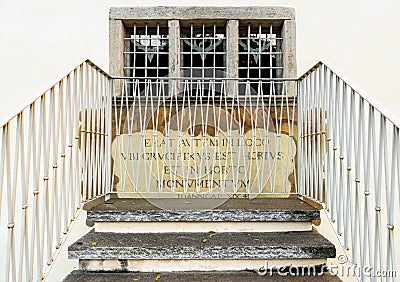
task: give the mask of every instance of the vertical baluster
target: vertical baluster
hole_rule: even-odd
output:
[[[7,178],[7,171],[6,156],[7,150],[6,152],[7,142],[7,132],[8,128],[7,125],[4,125],[1,130],[1,145],[0,170],[0,218],[2,218],[2,207],[3,187],[7,187],[4,184],[4,178],[8,179]],[[6,170],[4,173],[5,168],[6,166]]]
[[[10,123],[3,126],[3,144],[5,144],[5,154],[6,178],[7,200],[7,218],[8,222],[7,226],[8,230],[7,237],[6,265],[5,274],[5,281],[13,281],[17,278],[15,277],[14,244],[14,216],[13,212],[15,203],[13,196],[13,185],[11,171],[12,167],[10,155],[11,151],[10,144]],[[17,148],[14,149],[17,151]]]
[[[324,182],[323,183],[324,187],[325,207],[327,210],[331,212],[332,205],[332,201],[331,192],[332,188],[330,180],[331,170],[330,171],[329,148],[329,124],[331,103],[330,100],[330,76],[327,68],[325,65],[321,65],[323,76],[322,80],[323,82],[323,87],[322,91],[323,99],[322,105],[323,109],[322,114],[322,145]]]
[[[55,245],[58,249],[60,242],[61,217],[60,210],[60,191],[58,186],[60,177],[59,176],[58,158],[59,146],[59,134],[55,133],[60,129],[60,110],[59,105],[60,101],[60,97],[63,90],[63,80],[58,85],[58,92],[53,91],[52,95],[51,112],[52,110],[51,118],[53,119],[52,126],[52,133],[53,131],[50,147],[52,147],[52,161],[53,177],[51,182],[52,184],[52,190],[50,195],[52,204],[51,211],[49,215],[50,219],[48,223],[48,232],[52,233],[52,227],[55,226],[55,234],[54,232],[55,240]],[[53,246],[49,244],[49,256],[48,265],[50,265],[53,259],[52,254],[52,250]],[[58,94],[56,97],[56,93]]]
[[[39,281],[42,277],[42,268],[44,260],[43,256],[44,250],[44,244],[43,240],[44,234],[44,227],[40,225],[44,222],[40,220],[40,214],[44,212],[45,207],[40,204],[40,200],[44,201],[46,193],[45,187],[40,188],[42,175],[46,175],[44,162],[46,146],[46,144],[41,141],[45,138],[46,124],[46,95],[42,94],[40,101],[39,123],[38,127],[39,131],[37,137],[33,136],[34,142],[32,143],[33,153],[33,158],[36,162],[33,172],[35,176],[34,195],[34,207],[33,218],[34,224],[32,228],[34,235],[33,234],[35,244],[32,244],[32,254],[36,261],[36,269],[33,268],[33,271],[36,271],[35,279]],[[44,192],[42,197],[39,194],[41,189]],[[36,152],[34,145],[38,147]],[[43,169],[41,170],[42,161],[43,163]],[[32,126],[36,125],[34,120]],[[36,250],[36,254],[34,254],[34,250]],[[33,129],[33,134],[36,132]]]
[[[91,148],[92,140],[91,130],[92,122],[91,96],[90,94],[92,90],[92,73],[89,66],[86,63],[85,67],[86,71],[85,72],[85,89],[86,91],[83,96],[84,104],[83,110],[85,117],[85,129],[84,133],[85,137],[85,143],[83,147],[84,148],[85,162],[84,176],[86,181],[83,186],[84,191],[84,201],[86,201],[92,197],[92,191],[93,183],[91,166],[92,162]]]
[[[21,231],[20,242],[21,240],[19,258],[20,262],[19,269],[19,276],[18,280],[21,281],[30,279],[29,252],[29,245],[28,222],[27,218],[28,216],[28,189],[30,166],[30,140],[28,139],[27,151],[27,155],[25,155],[25,147],[24,116],[22,111],[19,118],[21,118],[19,132],[19,141],[18,139],[20,150],[20,180],[19,182],[21,186],[21,205],[22,210],[21,217]],[[32,104],[29,108],[30,118],[32,117]]]
[[[105,158],[105,108],[106,97],[105,82],[105,77],[100,73],[100,86],[99,84],[100,90],[98,94],[99,104],[99,127],[98,132],[100,140],[99,151],[99,176],[98,174],[99,182],[99,191],[100,195],[104,195],[105,189],[105,167],[106,163]]]
[[[368,138],[367,136],[368,143],[367,148],[364,154],[367,160],[366,165],[364,168],[365,188],[364,194],[365,196],[365,212],[368,217],[365,222],[366,224],[366,239],[370,247],[368,248],[369,252],[369,264],[374,266],[374,260],[373,235],[373,229],[372,220],[375,219],[375,214],[372,214],[372,217],[369,221],[369,216],[370,212],[372,212],[371,208],[375,209],[374,203],[372,197],[373,196],[369,197],[371,193],[370,188],[370,183],[374,181],[375,176],[374,175],[375,167],[371,165],[371,158],[373,163],[376,159],[375,150],[375,119],[374,110],[372,106],[368,103]]]
[[[356,214],[358,207],[358,188],[357,184],[353,186],[353,182],[352,182],[354,173],[352,173],[353,165],[353,160],[357,162],[358,156],[358,143],[353,145],[353,141],[357,139],[357,133],[358,129],[355,117],[356,112],[355,103],[355,91],[350,86],[350,91],[349,95],[350,105],[349,115],[348,130],[347,144],[346,148],[347,152],[347,182],[348,204],[348,209],[350,212],[347,222],[347,227],[350,233],[349,239],[351,244],[352,250],[352,260],[355,264],[357,261],[357,250],[359,241],[357,236],[358,224],[359,223],[356,219]],[[355,168],[355,176],[357,179],[358,172]]]
[[[74,166],[74,151],[73,143],[75,133],[74,130],[75,124],[76,122],[74,100],[76,96],[76,83],[77,69],[75,69],[69,77],[67,81],[67,90],[66,97],[67,101],[66,110],[66,120],[68,133],[67,136],[67,141],[68,147],[67,152],[68,162],[66,170],[68,176],[66,185],[67,189],[66,193],[68,196],[68,201],[66,201],[66,222],[65,231],[68,231],[69,225],[74,218],[75,213],[75,209],[74,205],[75,201],[75,195],[74,178],[78,171]],[[78,148],[75,149],[78,150]]]
[[[399,129],[394,125],[392,125],[393,131],[391,141],[392,142],[391,157],[390,156],[391,161],[390,170],[386,171],[387,178],[386,187],[386,207],[387,239],[386,266],[385,270],[391,270],[395,269],[395,259],[396,255],[395,252],[394,229],[394,211],[395,207],[394,203],[395,193],[396,171],[396,161],[398,145],[399,141],[398,137]]]
[[[298,101],[297,112],[298,114],[297,119],[298,141],[297,152],[298,156],[297,160],[298,172],[298,178],[297,193],[301,198],[304,194],[304,177],[303,168],[305,165],[306,160],[305,160],[303,155],[304,151],[303,147],[304,145],[304,121],[303,116],[304,110],[303,106],[304,96],[303,87],[304,83],[301,81],[297,81],[296,83],[298,91],[297,96],[298,94]]]
[[[81,153],[81,163],[80,167],[82,167],[82,182],[81,191],[82,189],[81,196],[81,201],[86,201],[88,196],[87,193],[88,181],[87,158],[88,158],[87,153],[87,138],[88,122],[87,118],[88,112],[86,103],[86,99],[88,91],[88,74],[87,67],[86,63],[82,65],[81,71],[81,75],[80,86],[81,92],[79,104],[80,104],[80,112],[79,112],[81,119],[80,143]]]
[[[54,181],[54,185],[58,194],[55,198],[56,202],[56,206],[55,211],[59,215],[54,219],[57,223],[58,229],[58,234],[56,238],[56,246],[57,250],[60,247],[62,238],[63,231],[62,229],[64,225],[65,219],[65,205],[64,201],[65,197],[65,133],[66,127],[64,123],[64,117],[65,113],[64,104],[64,95],[65,91],[64,88],[65,82],[64,78],[59,85],[59,90],[57,98],[57,122],[55,130],[59,130],[60,134],[54,134],[59,136],[55,144],[56,148],[56,155],[53,157],[58,168],[57,174],[59,175],[59,181]]]
[[[341,189],[339,185],[338,178],[338,172],[337,174],[338,166],[338,148],[339,128],[338,123],[340,118],[339,111],[339,100],[340,102],[339,96],[340,88],[339,77],[334,75],[335,82],[334,87],[335,85],[334,96],[334,109],[332,119],[332,128],[333,126],[332,135],[333,151],[332,156],[333,162],[332,166],[333,170],[333,187],[335,187],[335,218],[337,225],[337,231],[340,236],[341,234],[341,203],[342,199],[340,198],[341,194]]]
[[[319,66],[319,90],[318,94],[319,98],[318,109],[318,121],[317,123],[319,128],[317,138],[318,136],[317,146],[318,144],[317,156],[318,154],[319,172],[319,195],[318,200],[322,203],[326,203],[326,198],[325,194],[326,190],[325,175],[325,150],[325,118],[324,120],[325,112],[325,107],[324,101],[325,97],[324,92],[324,68]]]
[[[107,101],[106,106],[106,136],[107,140],[106,145],[106,157],[107,161],[106,178],[106,192],[108,193],[112,191],[113,185],[112,187],[114,173],[115,173],[112,167],[112,151],[111,153],[112,142],[112,96],[116,96],[114,94],[114,80],[108,80],[107,78],[107,90],[106,97]]]
[[[389,167],[388,152],[387,144],[388,146],[387,135],[387,121],[385,117],[380,113],[380,153],[383,154],[381,161],[383,167],[379,170],[379,174],[383,174],[380,177],[381,182],[379,188],[379,201],[378,201],[380,209],[379,216],[381,226],[384,222],[388,228],[388,218],[383,218],[383,211],[392,208],[389,204],[388,194],[390,195],[391,186],[389,187],[390,183],[389,176],[390,171]],[[385,240],[383,231],[382,234],[379,234],[380,253],[380,269],[383,270],[389,269],[388,260],[389,256],[384,257],[383,253],[385,250],[390,251],[389,247],[389,242]],[[382,199],[382,195],[386,195],[386,199]],[[384,225],[379,227],[381,232]],[[387,236],[386,239],[390,239]],[[381,189],[385,189],[382,191]]]
[[[88,176],[89,180],[88,195],[88,200],[97,196],[96,193],[96,174],[95,170],[96,160],[95,150],[96,140],[96,128],[95,130],[96,121],[95,117],[96,113],[94,94],[96,90],[96,78],[94,69],[88,66],[89,78],[89,90],[87,94],[87,100],[88,102],[87,107],[89,120],[88,121],[88,131],[87,148],[89,157],[88,158]]]
[[[350,248],[349,243],[349,236],[351,239],[351,233],[353,229],[353,226],[349,226],[351,221],[352,216],[352,212],[351,203],[353,203],[352,198],[351,170],[352,156],[352,142],[353,122],[351,118],[352,109],[351,107],[355,105],[348,105],[350,100],[349,91],[350,87],[343,81],[344,85],[345,85],[343,98],[345,102],[344,101],[344,106],[345,114],[343,119],[344,121],[344,128],[345,132],[343,148],[343,166],[344,164],[343,173],[343,185],[345,201],[343,224],[344,236],[345,248],[348,249]]]
[[[314,89],[314,107],[313,105],[314,113],[314,120],[313,124],[314,128],[313,133],[313,142],[314,146],[313,153],[315,165],[314,171],[315,175],[314,176],[314,188],[315,192],[314,197],[317,201],[321,201],[322,191],[322,185],[321,180],[322,182],[321,153],[321,93],[320,95],[321,87],[321,74],[318,69],[314,71],[314,78],[315,82]]]
[[[336,194],[337,188],[334,183],[335,183],[334,173],[335,169],[334,165],[335,161],[334,150],[334,138],[333,140],[334,132],[334,128],[333,124],[335,119],[335,100],[336,102],[335,93],[334,76],[333,72],[329,71],[329,85],[328,106],[329,108],[327,120],[328,124],[327,129],[328,130],[327,135],[328,148],[327,157],[328,167],[327,165],[328,181],[329,185],[328,186],[330,190],[330,220],[335,223],[337,210],[336,207]]]
[[[352,140],[354,147],[354,165],[355,169],[354,180],[355,185],[354,194],[354,204],[350,205],[353,210],[352,223],[353,230],[351,239],[352,247],[352,255],[353,261],[357,263],[359,259],[362,259],[361,251],[362,252],[361,246],[363,242],[362,237],[362,223],[360,219],[361,210],[360,191],[360,183],[361,175],[360,177],[361,157],[361,148],[365,140],[366,139],[361,139],[361,121],[362,123],[361,114],[361,107],[362,103],[360,99],[356,99],[356,93],[353,88],[351,91],[351,104],[354,105],[351,109],[351,115],[354,126],[354,135]],[[358,108],[357,110],[356,101],[358,102]],[[357,113],[359,117],[357,124]],[[351,126],[349,130],[352,130]],[[360,257],[358,259],[358,254]]]
[[[368,189],[369,183],[369,146],[370,142],[365,132],[365,125],[367,122],[365,115],[365,104],[363,98],[359,96],[359,108],[358,136],[354,138],[354,142],[358,147],[358,159],[356,159],[356,176],[355,180],[356,184],[356,188],[360,198],[358,216],[360,222],[359,226],[360,244],[359,248],[360,254],[360,266],[367,265],[368,259],[372,258],[367,256],[371,252],[371,248],[368,248],[368,244],[370,240],[369,231],[370,222],[369,199],[368,195],[369,195]],[[363,169],[360,173],[361,159],[362,158]],[[361,272],[361,279],[365,279],[365,274]],[[364,197],[360,196],[364,193]],[[358,141],[363,140],[362,143]]]
[[[85,64],[81,64],[77,70],[76,92],[74,96],[74,114],[75,118],[74,131],[74,144],[75,150],[73,150],[74,154],[74,167],[80,173],[76,173],[74,178],[75,188],[74,192],[75,196],[75,204],[77,208],[81,204],[83,195],[83,191],[82,186],[84,181],[83,170],[83,154],[84,147],[82,147],[83,142],[82,137],[83,139],[84,117],[84,113],[82,110],[82,99],[83,93],[84,65]]]
[[[66,173],[67,167],[67,163],[69,156],[67,156],[67,144],[69,136],[69,126],[68,124],[70,120],[69,111],[67,108],[69,96],[70,79],[71,73],[64,78],[64,88],[59,96],[60,128],[64,128],[61,133],[59,162],[61,167],[60,170],[60,212],[62,215],[60,231],[60,235],[61,237],[59,241],[61,246],[61,241],[67,232],[68,224],[68,208],[69,194],[67,188],[67,178]]]
[[[339,233],[342,237],[343,243],[346,250],[347,250],[346,236],[344,227],[346,223],[345,221],[347,216],[346,212],[347,202],[345,187],[346,177],[345,169],[346,169],[344,157],[345,143],[346,132],[347,108],[347,101],[346,92],[347,88],[344,82],[339,77],[340,85],[340,91],[338,96],[339,104],[339,108],[338,110],[340,118],[338,131],[339,135],[339,149],[339,181],[338,179],[339,187],[339,208],[340,216],[338,216],[338,225]]]
[[[91,167],[93,184],[92,189],[92,198],[98,197],[99,193],[98,179],[99,171],[99,151],[98,153],[99,147],[98,143],[99,139],[99,127],[98,120],[99,116],[98,112],[99,106],[98,95],[100,94],[98,77],[99,73],[94,69],[92,69],[92,89],[90,94],[91,98],[92,117],[91,138],[91,151],[92,157],[91,159],[92,163]]]
[[[308,154],[309,165],[307,168],[308,174],[307,178],[308,182],[308,195],[313,198],[314,196],[314,157],[313,148],[315,144],[313,141],[314,114],[313,104],[314,98],[313,87],[314,89],[314,79],[313,74],[311,74],[308,81],[308,120],[307,118],[308,126],[307,130],[308,136],[307,140],[308,146],[307,150]]]
[[[54,186],[58,179],[57,174],[57,165],[54,158],[56,149],[55,140],[57,139],[56,128],[56,119],[55,98],[56,86],[54,86],[48,94],[49,98],[49,124],[46,138],[48,138],[48,142],[46,144],[45,159],[45,171],[46,173],[44,177],[46,194],[45,206],[46,208],[42,213],[44,223],[43,230],[47,237],[44,247],[45,247],[46,261],[47,265],[51,264],[52,260],[52,251],[54,236],[58,234],[58,229],[57,225],[54,221],[55,206],[54,205],[56,190],[55,192]],[[51,172],[53,177],[51,179]]]
[[[135,120],[134,121],[134,116],[136,111],[135,106],[135,99],[133,106],[129,107],[129,99],[128,95],[129,81],[124,79],[122,82],[122,90],[119,109],[119,116],[117,115],[118,111],[118,107],[116,103],[114,103],[115,118],[116,126],[115,124],[116,132],[117,150],[117,154],[123,153],[119,151],[124,149],[124,141],[121,136],[123,133],[128,134],[128,148],[132,147],[132,132]],[[124,162],[119,157],[119,165],[120,169],[119,174],[120,176],[119,181],[119,185],[122,192],[125,192],[127,173],[128,175],[127,168],[123,171],[123,166]],[[135,95],[137,85],[136,83],[132,85],[133,93]],[[122,129],[122,125],[123,113],[125,110],[125,117],[124,126]],[[136,183],[132,183],[136,189],[137,186]],[[135,175],[133,171],[131,175]],[[132,163],[132,168],[134,167]],[[124,131],[127,130],[127,132]]]

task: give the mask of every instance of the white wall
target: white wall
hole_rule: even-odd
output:
[[[347,1],[343,0],[330,1],[310,0],[301,1],[291,0],[266,0],[262,1],[236,0],[223,1],[161,0],[132,1],[126,0],[73,0],[65,1],[43,0],[0,0],[0,94],[2,99],[0,103],[0,119],[1,125],[13,113],[17,113],[22,107],[35,98],[65,74],[85,59],[89,58],[108,71],[108,11],[110,6],[165,5],[224,5],[228,6],[263,5],[290,6],[296,8],[297,18],[297,44],[298,74],[301,74],[319,60],[328,60],[368,93],[373,96],[396,116],[400,117],[400,99],[396,99],[398,88],[397,84],[400,73],[397,65],[400,61],[400,18],[397,14],[400,10],[400,1],[396,0],[376,1],[364,0]]]

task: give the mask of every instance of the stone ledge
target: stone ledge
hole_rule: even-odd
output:
[[[116,233],[102,233],[90,232],[84,236],[68,248],[69,258],[76,259],[194,259],[310,259],[335,257],[336,251],[334,245],[317,233],[307,232],[281,232],[259,233],[148,233],[138,234]]]
[[[295,222],[318,220],[320,219],[320,214],[318,210],[305,203],[300,200],[292,198],[284,199],[230,199],[213,209],[205,208],[202,207],[203,199],[152,199],[153,204],[144,199],[111,199],[104,203],[96,206],[88,211],[87,220],[97,222],[195,222],[199,221],[204,222],[284,222],[297,221]],[[163,206],[169,209],[161,209],[157,206]],[[162,205],[157,205],[157,201],[162,201]],[[209,205],[212,200],[208,199],[207,204]]]
[[[197,211],[179,210],[175,211],[167,210],[149,210],[145,211],[135,210],[129,211],[116,211],[88,212],[87,219],[89,221],[100,222],[197,222],[195,221],[209,222],[271,222],[310,221],[319,219],[319,211],[296,211],[274,210],[201,210]]]
[[[259,20],[265,20],[269,19],[274,20],[295,20],[295,9],[288,7],[263,6],[237,7],[207,7],[191,6],[183,7],[159,6],[157,7],[111,7],[110,9],[109,18],[115,20],[131,20],[129,19],[142,20],[157,19],[161,20],[178,19],[182,20],[205,19],[233,19],[240,20],[244,19]]]
[[[173,272],[151,273],[136,273],[132,272],[128,273],[123,273],[113,272],[115,273],[98,272],[72,271],[62,282],[126,282],[139,281],[146,282],[155,281],[159,275],[159,281],[180,282],[194,281],[223,282],[230,282],[235,281],[246,282],[279,281],[285,282],[288,281],[311,282],[323,281],[330,282],[336,282],[341,281],[338,277],[325,273],[321,276],[280,276],[275,273],[271,276],[261,276],[254,272],[245,271],[231,272]]]

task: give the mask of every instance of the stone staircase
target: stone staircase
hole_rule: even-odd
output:
[[[246,281],[341,281],[325,271],[326,260],[336,256],[335,247],[322,236],[312,230],[312,221],[320,219],[319,210],[296,198],[278,198],[232,199],[222,201],[218,199],[152,199],[148,200],[137,198],[112,198],[90,208],[87,217],[88,224],[94,224],[94,230],[85,235],[69,247],[69,259],[79,259],[79,269],[69,274],[63,281]]]

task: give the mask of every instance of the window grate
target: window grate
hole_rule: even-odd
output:
[[[211,22],[187,22],[180,26],[180,62],[179,66],[180,70],[179,77],[198,78],[221,78],[226,77],[227,63],[227,38],[226,23],[209,21]],[[244,93],[247,79],[283,78],[283,62],[282,41],[280,27],[252,22],[240,23],[238,37],[238,51],[235,55],[238,60],[237,74],[239,79],[238,93]],[[162,25],[155,23],[135,25],[126,29],[124,57],[124,76],[135,78],[164,77],[169,75],[170,69],[168,57],[169,53],[169,43],[168,28],[166,24]],[[259,85],[255,80],[250,83],[250,87],[254,89],[254,93],[263,92],[260,94],[280,93],[283,89],[280,83],[263,82]],[[139,80],[139,90],[145,89]],[[128,92],[132,92],[131,87],[128,83]],[[197,84],[194,79],[189,85]],[[278,89],[271,89],[273,87]]]
[[[272,26],[255,25],[247,24],[239,27],[239,55],[239,71],[238,69],[239,77],[245,80],[249,78],[282,78],[283,67],[282,64],[282,39],[280,36],[280,32]],[[273,92],[269,89],[273,86],[269,83],[264,83],[262,86],[263,93],[266,94]],[[275,87],[279,87],[279,84],[275,84]]]
[[[163,77],[168,75],[169,66],[168,63],[169,48],[168,27],[159,25],[153,26],[146,25],[140,26],[135,25],[131,28],[127,28],[126,32],[127,36],[125,39],[124,64],[124,74],[128,77]]]
[[[203,24],[199,25],[192,25],[181,27],[181,49],[180,53],[181,57],[181,70],[183,70],[183,76],[192,77],[224,77],[226,69],[226,29],[225,25],[207,25]]]

